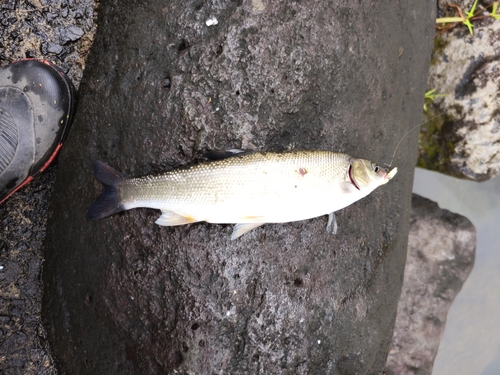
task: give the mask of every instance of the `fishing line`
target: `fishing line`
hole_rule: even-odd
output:
[[[393,153],[391,163],[388,165],[385,163],[390,169],[394,160],[395,155],[400,144],[405,137],[406,137],[418,127],[420,127],[425,124],[439,117],[443,116],[443,114],[438,114],[440,115],[436,115],[425,121],[424,121],[413,127],[403,136],[397,144]]]

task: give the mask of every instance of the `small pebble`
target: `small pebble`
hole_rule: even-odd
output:
[[[218,24],[218,20],[214,17],[209,18],[206,22],[206,24],[209,28],[209,26],[216,25]]]

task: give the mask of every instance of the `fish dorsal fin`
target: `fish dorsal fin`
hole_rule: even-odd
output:
[[[162,210],[162,215],[157,219],[155,223],[158,225],[167,226],[172,226],[183,225],[196,222],[199,221],[192,217],[184,216],[171,211]]]
[[[231,236],[231,240],[234,240],[246,233],[264,224],[265,223],[241,223],[235,225]]]
[[[236,156],[240,156],[255,152],[256,151],[248,150],[235,149],[232,149],[228,150],[210,150],[205,152],[204,155],[207,159],[212,160],[221,160],[232,157]]]

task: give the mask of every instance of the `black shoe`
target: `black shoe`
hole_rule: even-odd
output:
[[[68,132],[75,109],[75,92],[73,84],[60,69],[46,61],[26,59],[12,63],[0,69],[0,205],[11,195],[33,179],[37,174],[43,172],[55,158]]]

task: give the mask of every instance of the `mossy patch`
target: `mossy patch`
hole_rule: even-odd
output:
[[[419,158],[417,164],[418,167],[436,171],[443,173],[450,174],[449,166],[451,157],[455,151],[455,146],[456,142],[451,138],[451,129],[453,126],[454,120],[446,114],[442,115],[438,115],[435,108],[430,105],[428,111],[424,113],[428,120],[422,127],[419,136]]]
[[[447,46],[449,42],[439,35],[436,35],[434,39],[434,43],[433,52],[432,50],[430,65],[432,66],[438,63],[440,63],[444,52],[445,47]]]

